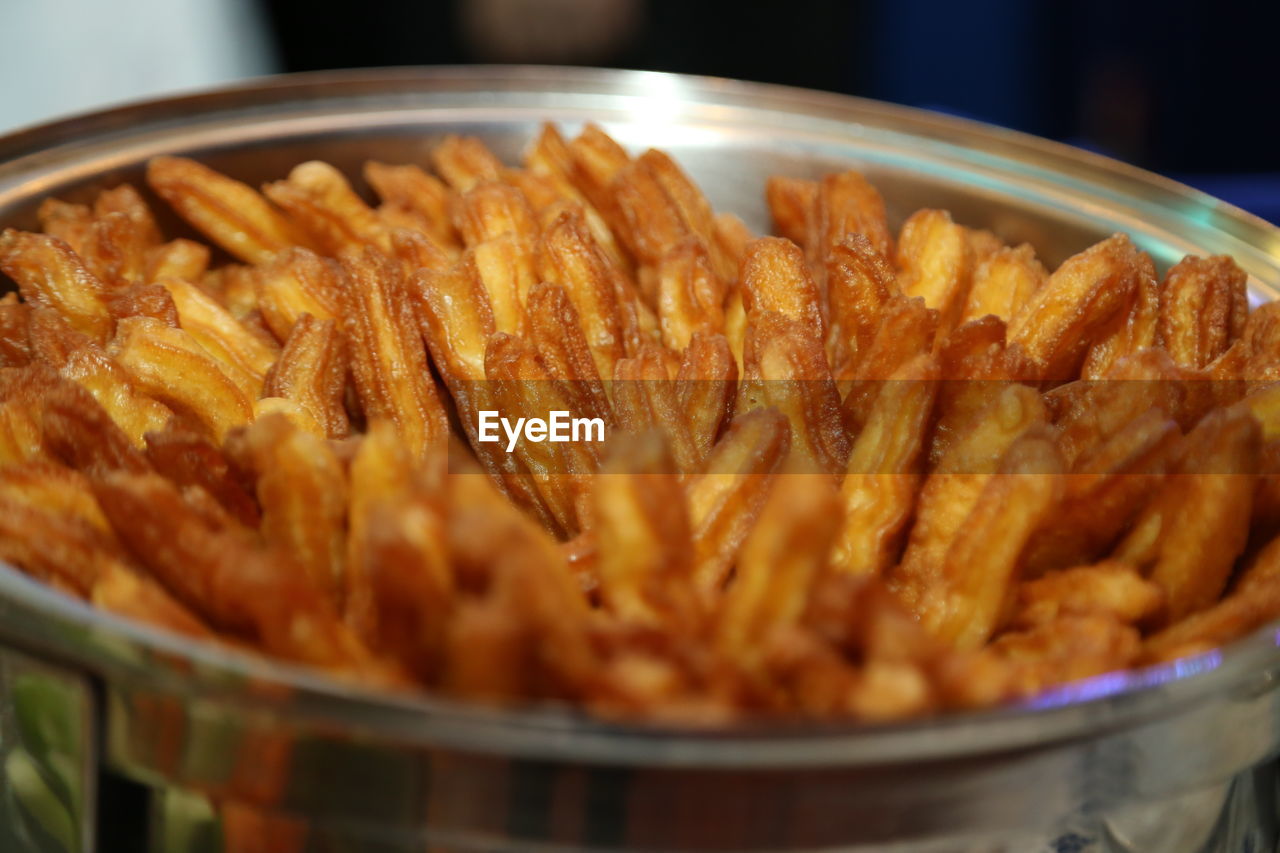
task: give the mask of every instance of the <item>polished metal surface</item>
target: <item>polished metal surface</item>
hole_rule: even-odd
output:
[[[1168,851],[1170,827],[1188,851],[1274,848],[1274,756],[1280,743],[1280,635],[1271,627],[1223,651],[1145,671],[1112,675],[1065,688],[1024,707],[878,727],[743,724],[712,732],[608,724],[561,709],[483,710],[423,695],[375,695],[273,661],[201,646],[99,613],[0,567],[0,643],[83,674],[95,682],[102,768],[153,788],[153,850],[177,849],[197,835],[210,850],[232,845],[223,802],[233,801],[304,821],[298,844],[319,850],[803,850],[1058,851]],[[511,160],[544,120],[601,123],[627,145],[665,147],[694,175],[717,206],[764,228],[763,181],[768,174],[812,175],[853,164],[880,186],[896,220],[920,206],[948,208],[965,224],[992,228],[1009,241],[1028,240],[1050,264],[1116,230],[1126,231],[1163,266],[1188,251],[1233,254],[1248,273],[1255,300],[1280,295],[1280,230],[1203,194],[1108,160],[1014,133],[858,99],[732,81],[619,71],[484,68],[312,75],[113,110],[0,138],[0,225],[32,226],[37,202],[49,195],[77,199],[120,180],[137,180],[146,158],[163,153],[191,154],[251,183],[277,177],[301,159],[326,158],[353,175],[364,160],[419,161],[446,132],[476,133]]]

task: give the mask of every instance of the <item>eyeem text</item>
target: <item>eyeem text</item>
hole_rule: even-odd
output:
[[[500,442],[505,434],[506,441],[505,450],[511,454],[520,438],[537,443],[545,441],[558,442],[576,442],[580,441],[597,442],[604,440],[605,424],[602,418],[574,418],[567,410],[552,410],[547,419],[519,417],[513,421],[500,415],[497,410],[481,410],[478,414],[478,441],[483,442]]]

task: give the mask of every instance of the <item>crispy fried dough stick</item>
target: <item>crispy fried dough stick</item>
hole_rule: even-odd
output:
[[[1075,379],[1093,337],[1129,303],[1149,261],[1136,250],[1127,236],[1117,234],[1067,259],[1009,322],[1009,341],[1020,345],[1039,367],[1043,378],[1056,381]]]
[[[808,210],[805,244],[808,252],[811,265],[820,281],[833,248],[852,235],[864,237],[877,252],[885,257],[892,257],[894,253],[893,238],[889,229],[883,198],[861,173],[853,170],[826,175],[818,183],[816,198]]]
[[[853,428],[859,428],[865,421],[883,382],[909,361],[921,353],[930,351],[938,330],[938,312],[926,306],[922,298],[897,295],[884,305],[883,318],[870,344],[854,370],[841,376],[848,384],[843,403]]]
[[[972,280],[972,255],[965,228],[952,222],[949,213],[936,210],[921,210],[912,215],[904,224],[898,239],[896,260],[900,273],[900,288],[906,296],[923,298],[927,307],[939,311],[939,332],[946,333],[959,323],[967,301]]]
[[[1091,565],[1082,565],[1050,573],[1040,578],[1024,582],[1018,592],[1018,612],[1014,622],[1022,627],[1049,623],[1063,614],[1102,614],[1111,616],[1126,624],[1137,624],[1159,613],[1165,602],[1164,592],[1158,584],[1146,579],[1130,564],[1114,560],[1107,560]]]
[[[254,497],[220,446],[214,444],[202,434],[182,426],[172,420],[163,430],[147,433],[146,438],[146,458],[153,469],[182,489],[198,487],[219,503],[225,512],[246,527],[257,528],[261,520],[260,510]]]
[[[37,212],[42,232],[65,242],[78,254],[83,247],[95,218],[92,210],[88,205],[68,203],[55,198],[48,198],[41,202]]]
[[[458,601],[448,547],[446,520],[439,493],[434,495],[416,481],[408,494],[384,497],[370,514],[358,559],[368,574],[377,614],[377,632],[371,643],[376,651],[388,654],[405,665],[420,680],[430,684],[439,681],[444,663],[444,644]]]
[[[812,336],[810,330],[793,320],[772,312],[751,315],[746,344],[744,381],[740,390],[738,411],[744,412],[760,406],[772,406],[786,414],[791,423],[791,448],[794,464],[815,472],[834,474],[844,469],[849,453],[849,437],[839,393],[827,367],[821,339]]]
[[[343,265],[347,280],[344,333],[348,341],[352,375],[365,416],[370,419],[385,418],[394,422],[414,454],[423,456],[430,447],[443,445],[448,429],[444,409],[428,368],[426,352],[398,265],[373,249],[344,258]]]
[[[1122,308],[1094,335],[1081,370],[1081,377],[1087,379],[1104,378],[1113,372],[1122,361],[1156,345],[1158,332],[1159,290],[1153,261],[1148,254],[1138,253],[1134,274],[1136,281],[1127,308]]]
[[[736,417],[713,450],[703,473],[686,482],[694,544],[694,580],[700,596],[714,601],[718,597],[741,544],[755,523],[775,472],[787,456],[790,442],[788,422],[784,416],[772,409],[759,409]]]
[[[31,313],[30,338],[33,349],[44,363],[56,368],[60,376],[78,384],[92,395],[136,446],[142,447],[146,432],[163,428],[174,415],[169,408],[144,393],[130,373],[93,340],[72,330],[53,309],[37,307]]]
[[[597,370],[581,326],[577,312],[563,287],[543,282],[533,286],[529,293],[527,309],[530,338],[541,363],[560,386],[564,395],[570,400],[573,412],[579,416],[603,418],[607,426],[613,422],[613,413],[604,384]],[[695,414],[684,408],[691,416]]]
[[[1023,551],[1030,536],[1049,517],[1061,495],[1062,462],[1047,432],[1036,430],[1017,440],[1007,451],[948,548],[941,567],[944,600],[940,609],[925,609],[924,624],[942,641],[960,649],[975,649],[985,644],[1000,626],[1015,589]]]
[[[1276,358],[1276,353],[1280,351],[1280,302],[1267,302],[1250,312],[1245,326],[1243,354],[1245,361],[1241,371],[1251,390],[1280,379],[1280,362]],[[1224,357],[1230,356],[1230,350]]]
[[[252,277],[257,303],[266,324],[279,341],[284,342],[301,316],[307,313],[318,320],[330,320],[338,318],[342,309],[342,292],[341,269],[335,261],[322,258],[307,249],[295,248],[282,251],[270,261],[254,268]]]
[[[290,554],[337,613],[341,599],[346,545],[347,481],[341,465],[326,440],[298,427],[279,413],[260,418],[246,428],[227,437],[228,454],[238,461],[242,470],[252,471],[258,502],[262,509],[261,533],[268,546]]]
[[[158,475],[115,473],[94,482],[95,495],[119,537],[152,575],[182,602],[223,630],[251,637],[273,654],[359,676],[368,659],[367,652],[346,632],[303,572],[281,554],[261,550],[242,531],[217,529],[192,508],[174,486]]]
[[[348,358],[345,343],[334,320],[318,320],[309,314],[303,314],[294,325],[276,362],[264,377],[263,396],[284,398],[297,404],[313,419],[327,437],[336,439],[348,436],[352,430],[344,404],[344,400],[348,371]]]
[[[539,495],[520,456],[504,452],[500,444],[479,442],[479,411],[500,409],[497,383],[489,381],[485,371],[485,346],[494,332],[494,321],[488,302],[472,268],[464,262],[448,272],[423,270],[409,282],[409,290],[421,331],[458,411],[462,427],[473,450],[484,469],[511,498],[552,528],[557,521]]]
[[[568,212],[562,214],[544,231],[541,252],[541,278],[564,287],[579,316],[600,376],[613,376],[613,363],[624,356],[624,324],[617,291],[611,278],[607,263],[578,216]]]
[[[690,420],[680,408],[678,387],[668,374],[660,348],[651,344],[635,358],[621,360],[616,363],[612,386],[616,422],[621,430],[634,433],[656,430],[665,436],[679,472],[692,473],[701,470],[703,456],[694,438]]]
[[[163,278],[177,278],[194,282],[200,281],[208,270],[211,254],[209,248],[204,244],[183,238],[178,238],[152,248],[147,254],[144,278],[145,282],[153,282]]]
[[[1254,479],[1260,448],[1260,425],[1246,410],[1218,410],[1208,416],[1186,438],[1180,461],[1155,498],[1135,522],[1132,530],[1118,546],[1113,556],[1138,566],[1163,588],[1168,602],[1161,623],[1166,626],[1214,603],[1224,590],[1236,558],[1243,550],[1247,540]]]
[[[808,221],[812,215],[810,211],[817,204],[818,182],[781,176],[770,176],[766,182],[766,201],[770,210],[775,230],[781,236],[799,245],[805,245],[808,233]]]
[[[462,137],[450,134],[432,150],[431,156],[433,164],[451,188],[458,192],[466,192],[482,181],[494,181],[499,180],[503,165],[481,140],[475,137]]]
[[[64,242],[53,237],[8,229],[0,234],[0,269],[17,283],[21,295],[26,302],[55,309],[72,327],[99,342],[105,341],[112,329],[112,319],[106,305],[107,287]]]
[[[1063,569],[1099,558],[1111,548],[1161,485],[1179,447],[1181,434],[1176,425],[1159,409],[1154,408],[1131,421],[1086,456],[1075,459],[1065,480],[1063,498],[1051,524],[1041,528],[1028,545],[1025,572],[1033,578],[1049,570]]]
[[[377,215],[354,191],[343,175],[330,164],[319,161],[308,161],[294,167],[286,180],[269,183],[263,189],[265,195],[288,213],[293,221],[327,254],[336,256],[345,251],[356,251],[369,244],[385,252],[390,252],[390,236],[385,225]]]
[[[615,231],[619,231],[620,214],[617,210],[612,189],[612,185],[618,173],[630,163],[631,159],[623,148],[595,123],[587,123],[580,134],[567,144],[572,160],[572,181],[611,225]]]
[[[738,370],[728,343],[723,335],[710,335],[696,334],[683,352],[677,374],[678,406],[689,422],[689,430],[699,459],[705,460],[711,452],[723,426],[730,418],[737,388]]]
[[[18,301],[17,294],[12,292],[0,297],[0,368],[19,367],[27,365],[31,359],[31,351],[29,331],[31,307],[27,303]]]
[[[157,157],[148,162],[147,181],[151,188],[181,216],[213,242],[244,262],[257,264],[268,261],[274,254],[290,247],[308,245],[297,227],[253,188],[189,159],[172,157]]]
[[[1248,313],[1247,276],[1229,256],[1204,257],[1188,256],[1171,268],[1160,286],[1157,339],[1179,365],[1201,369],[1224,353],[1243,333]]]
[[[364,641],[373,643],[379,632],[378,597],[373,576],[373,567],[368,563],[370,528],[380,508],[401,502],[410,489],[413,471],[413,453],[391,420],[375,419],[368,424],[368,430],[359,441],[355,454],[350,463],[347,477],[348,487],[346,561],[342,577],[343,618],[347,626]]]
[[[813,585],[822,570],[839,525],[838,504],[831,483],[802,474],[783,474],[778,477],[757,523],[741,548],[736,575],[728,588],[716,627],[717,642],[724,653],[747,664],[757,655],[763,638],[799,623],[805,612]]]
[[[891,299],[899,293],[895,271],[887,259],[877,251],[866,237],[856,234],[847,236],[828,249],[826,264],[826,281],[830,315],[827,342],[828,359],[838,379],[853,377],[867,354],[882,322]]]
[[[936,595],[941,589],[941,567],[946,556],[991,478],[998,469],[999,461],[1018,438],[1046,420],[1046,412],[1038,394],[1027,386],[1009,385],[974,422],[971,430],[951,447],[932,472],[926,478],[919,495],[917,513],[901,563],[892,570],[889,577],[891,587],[905,607],[920,618],[931,607],[936,607]]]
[[[526,151],[525,164],[529,173],[548,182],[561,199],[581,206],[584,219],[593,236],[613,263],[621,269],[630,270],[631,264],[629,258],[598,209],[574,183],[574,156],[565,140],[554,126],[548,123],[543,125],[541,131],[530,148]],[[508,172],[506,180],[513,180]]]
[[[613,443],[600,475],[594,478],[592,495],[600,558],[598,564],[601,598],[606,607],[624,621],[664,627],[683,636],[698,630],[703,615],[692,585],[693,549],[685,495],[676,476],[676,466],[659,433],[650,432],[637,435],[621,435]]]
[[[279,352],[274,340],[254,334],[214,300],[193,284],[176,279],[168,279],[160,282],[173,300],[181,327],[197,341],[203,349],[217,360],[225,373],[235,382],[250,400],[261,394],[263,379],[277,359]]]
[[[597,445],[581,442],[552,443],[521,440],[515,446],[514,453],[528,470],[537,491],[561,530],[570,535],[579,531],[583,524],[577,505],[587,489],[584,476],[595,471],[597,464],[594,454]],[[497,332],[490,338],[485,355],[485,373],[496,399],[498,411],[519,412],[524,416],[548,419],[552,411],[569,411],[567,401],[552,378],[538,362],[533,351],[522,340]]]
[[[447,640],[444,685],[459,695],[504,700],[531,695],[583,698],[599,678],[601,662],[589,639],[588,624],[590,610],[552,537],[513,507],[484,477],[464,474],[448,478],[449,504],[454,509],[449,520],[449,546],[460,583],[468,583],[483,592],[479,602],[464,602],[451,624]]]
[[[252,420],[252,401],[212,357],[184,330],[167,326],[151,318],[135,317],[120,321],[111,352],[117,362],[129,372],[145,394],[194,416],[215,438],[220,439],[229,429]]]
[[[940,349],[940,371],[946,380],[941,387],[937,406],[938,419],[929,450],[931,464],[937,464],[955,438],[967,430],[974,417],[1011,382],[1025,380],[1035,372],[1019,347],[1007,345],[1005,324],[998,318],[988,315],[963,324],[952,331]]]
[[[447,248],[458,246],[457,235],[452,222],[452,209],[456,196],[443,182],[414,165],[389,165],[370,160],[364,167],[364,177],[385,204],[415,214],[429,236],[438,244]]]
[[[1242,577],[1236,589],[1216,604],[1170,625],[1147,639],[1143,646],[1142,657],[1147,662],[1165,661],[1203,652],[1241,637],[1276,617],[1280,612],[1280,539],[1273,539],[1258,555]]]
[[[699,241],[687,240],[673,246],[662,256],[657,269],[657,310],[663,342],[670,349],[676,351],[685,349],[694,335],[720,333],[723,329],[724,323],[722,303],[725,298],[721,281],[712,270],[705,248]]]
[[[903,533],[914,508],[921,477],[920,473],[939,377],[937,360],[925,354],[906,364],[884,384],[871,410],[866,424],[854,443],[840,491],[841,523],[831,555],[831,567],[838,571],[859,575],[881,576],[897,559]]]
[[[826,341],[826,328],[821,306],[820,292],[809,273],[800,248],[781,238],[763,237],[753,242],[748,248],[748,256],[742,272],[742,287],[744,306],[748,314],[771,312],[779,314],[801,325],[809,335],[820,341]]]
[[[1007,323],[1048,280],[1048,274],[1037,258],[1031,246],[1023,244],[1015,248],[1003,247],[981,262],[976,259],[972,283],[961,319],[962,323],[989,315],[997,316]]]

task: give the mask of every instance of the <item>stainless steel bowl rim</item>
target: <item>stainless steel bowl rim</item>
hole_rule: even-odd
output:
[[[1120,730],[1179,713],[1189,706],[1269,689],[1280,669],[1280,621],[1225,648],[1172,663],[1077,682],[1017,706],[880,725],[752,719],[710,729],[605,721],[560,707],[499,709],[423,694],[383,694],[348,685],[303,668],[190,640],[102,612],[0,566],[0,639],[107,679],[148,682],[180,695],[215,696],[251,711],[405,742],[498,754],[619,765],[741,768],[852,767],[938,760],[1017,750]],[[1191,188],[1101,156],[1001,128],[852,97],[772,85],[648,72],[538,67],[470,67],[312,73],[265,79],[211,92],[140,102],[21,130],[0,138],[0,202],[15,191],[19,177],[38,171],[59,153],[149,129],[207,119],[229,110],[242,117],[269,116],[287,99],[295,110],[312,101],[330,106],[348,97],[356,109],[364,92],[404,89],[408,96],[416,92],[622,91],[645,97],[701,98],[718,105],[749,105],[844,124],[854,133],[869,119],[942,145],[970,143],[1049,182],[1068,174],[1113,189],[1119,201],[1133,206],[1136,195],[1157,210],[1180,204],[1203,210],[1211,223],[1254,251],[1250,286],[1272,297],[1280,286],[1280,229]]]

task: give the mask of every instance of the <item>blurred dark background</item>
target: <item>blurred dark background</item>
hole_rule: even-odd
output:
[[[0,0],[0,78],[31,81],[0,91],[0,130],[117,102],[278,72],[375,66],[486,63],[582,64],[718,75],[849,93],[953,113],[1084,146],[1180,179],[1280,224],[1280,60],[1280,2],[1234,0],[796,0],[141,0]]]
[[[717,75],[831,90],[940,110],[1084,146],[1186,181],[1280,224],[1280,80],[1275,48],[1280,27],[1280,3],[1209,0],[1034,2],[1030,0],[969,0],[953,3],[918,0],[793,0],[753,3],[722,0],[427,0],[419,2],[326,2],[322,0],[259,0],[281,71],[371,66],[500,62],[597,65]]]

